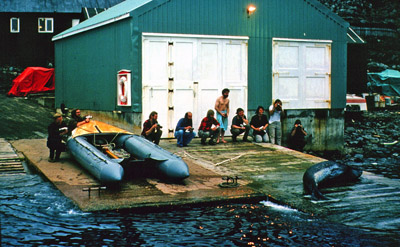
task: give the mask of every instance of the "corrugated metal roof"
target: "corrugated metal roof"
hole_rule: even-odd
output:
[[[117,4],[122,2],[124,0],[0,0],[0,12],[23,12],[27,13],[32,12],[49,13],[47,12],[70,13],[80,13],[83,7],[94,8],[109,8]]]
[[[99,27],[129,17],[129,13],[134,10],[152,1],[153,0],[127,0],[85,21],[53,37],[53,41],[67,37],[72,35]]]

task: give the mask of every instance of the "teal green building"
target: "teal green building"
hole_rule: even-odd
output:
[[[195,129],[208,109],[212,109],[223,88],[230,88],[230,118],[234,116],[237,107],[243,107],[250,118],[259,104],[268,108],[275,99],[281,99],[287,114],[283,121],[283,142],[287,142],[288,133],[296,119],[301,119],[310,135],[307,148],[315,151],[338,150],[343,147],[344,125],[344,110],[346,103],[347,49],[349,24],[315,0],[127,0],[53,37],[55,45],[56,105],[63,103],[69,108],[79,108],[103,120],[136,132],[154,109],[159,115],[159,122],[164,126],[163,137],[172,137],[176,123],[188,111],[192,111]]]

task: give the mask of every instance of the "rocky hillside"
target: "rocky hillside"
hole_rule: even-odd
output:
[[[368,36],[362,37],[367,41],[368,55],[368,70],[372,72],[379,72],[387,68],[391,68],[400,70],[400,48],[399,44],[400,36],[400,0],[318,0],[323,4],[336,13],[355,27],[366,27],[383,28],[393,30],[393,37],[381,36]]]

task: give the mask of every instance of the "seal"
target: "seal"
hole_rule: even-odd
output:
[[[358,181],[363,171],[344,164],[340,164],[332,161],[325,161],[316,164],[312,166],[307,169],[303,176],[303,186],[305,194],[310,194],[313,200],[328,199],[320,192],[319,188],[326,187],[332,187],[336,186],[340,184],[344,184]]]

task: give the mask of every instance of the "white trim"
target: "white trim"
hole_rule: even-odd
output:
[[[305,42],[322,43],[331,43],[334,41],[330,40],[324,40],[308,39],[298,39],[282,38],[273,38],[272,40],[277,42],[281,41],[292,42]]]
[[[213,35],[207,35],[187,34],[183,34],[163,33],[148,33],[144,32],[142,33],[143,37],[149,36],[150,37],[173,37],[192,38],[197,38],[220,39],[224,39],[243,40],[249,40],[249,37],[247,36],[233,36]]]
[[[365,43],[365,41],[350,27],[349,27],[349,30],[358,38],[363,42],[361,43]]]
[[[73,31],[57,37],[53,37],[52,40],[53,41],[54,41],[68,37],[75,35],[79,33],[91,30],[105,25],[119,21],[126,18],[130,17],[130,14],[128,13],[125,14],[111,19],[106,20],[106,21],[94,24],[95,25],[88,26],[84,28]],[[83,21],[82,23],[84,23]]]
[[[351,36],[348,32],[347,35],[354,43],[357,43],[355,39],[354,40],[352,36],[351,38]]]
[[[38,20],[38,33],[53,33],[54,31],[54,18],[52,17],[39,17]],[[41,28],[40,23],[41,20],[44,20],[44,28],[43,26],[44,30],[45,31],[41,31],[40,28]],[[51,25],[50,27],[47,25],[49,20],[51,21]]]
[[[10,33],[19,33],[20,31],[20,18],[18,17],[11,17],[10,20]],[[15,20],[17,21],[17,30],[13,30],[13,25],[12,21]]]

